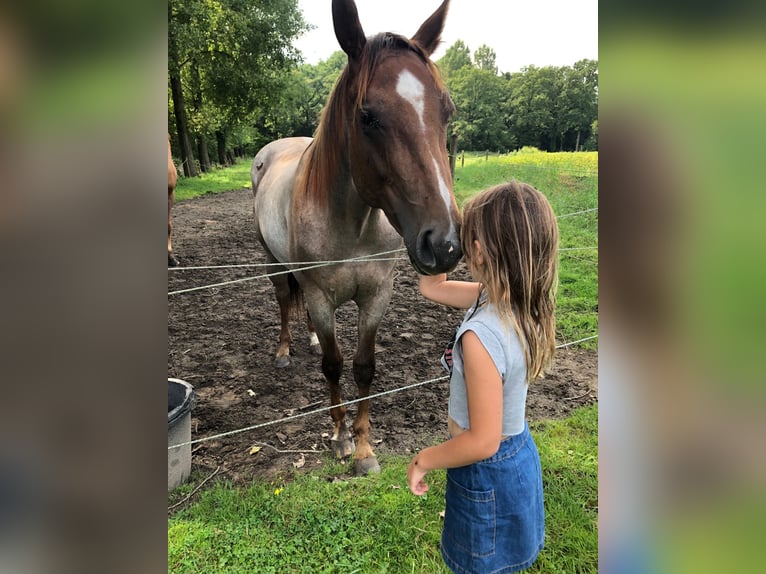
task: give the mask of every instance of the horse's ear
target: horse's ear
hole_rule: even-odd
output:
[[[335,34],[340,46],[348,56],[350,60],[355,60],[359,58],[366,43],[366,38],[358,16],[358,12],[354,0],[333,0],[332,5],[332,11]]]
[[[420,27],[411,40],[419,44],[426,52],[430,56],[436,49],[439,45],[449,5],[449,0],[444,0],[440,6]]]

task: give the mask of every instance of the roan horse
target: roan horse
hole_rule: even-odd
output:
[[[439,42],[450,0],[445,0],[410,39],[386,32],[366,39],[353,0],[333,0],[332,9],[336,38],[349,59],[324,109],[314,138],[284,138],[268,144],[257,153],[251,170],[256,234],[270,262],[284,263],[341,260],[395,250],[405,244],[411,264],[420,274],[436,274],[453,269],[462,255],[459,238],[460,216],[454,197],[446,144],[446,125],[455,108],[430,57]],[[360,399],[369,396],[375,369],[374,345],[376,333],[393,291],[394,261],[371,261],[337,264],[301,270],[289,264],[276,270],[294,269],[292,273],[272,276],[280,309],[282,327],[275,365],[289,365],[289,333],[290,304],[301,290],[308,312],[308,324],[314,350],[321,346],[323,373],[329,383],[334,427],[332,442],[334,454],[341,458],[354,452],[355,474],[380,471],[370,443],[369,400],[361,400],[353,426],[356,447],[346,424],[339,383],[343,361],[335,333],[335,310],[346,301],[353,300],[359,308],[357,348],[352,365]]]
[[[174,200],[174,191],[177,181],[178,176],[177,171],[172,159],[172,156],[170,140],[170,135],[168,135],[168,237],[167,241],[168,263],[168,267],[178,266],[179,262],[172,252],[172,244],[171,240],[172,224],[171,212]]]

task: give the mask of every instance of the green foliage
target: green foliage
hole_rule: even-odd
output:
[[[576,145],[584,143],[589,132],[591,123],[597,116],[597,83],[596,62],[584,60],[575,64],[573,68],[548,66],[540,68],[532,66],[526,68],[519,74],[511,74],[509,81],[511,88],[507,105],[507,121],[509,128],[516,134],[521,145],[533,145],[544,150],[575,150]]]
[[[458,136],[458,144],[461,149],[503,151],[529,145],[548,151],[562,150],[577,151],[584,148],[588,140],[589,149],[595,149],[593,140],[589,139],[598,113],[598,74],[596,61],[582,59],[572,66],[539,68],[530,66],[515,74],[497,75],[494,50],[483,44],[477,51],[474,58],[476,65],[471,65],[468,48],[458,40],[439,63],[443,70],[448,88],[457,110],[450,128],[451,133]]]
[[[490,72],[494,75],[497,75],[496,55],[495,51],[485,44],[483,44],[478,48],[474,54],[474,64],[478,69]]]
[[[209,139],[209,146],[218,143],[231,150],[225,139],[230,136],[240,144],[249,142],[253,139],[247,128],[249,123],[268,131],[275,118],[282,119],[282,110],[290,108],[292,102],[285,99],[291,79],[290,72],[300,60],[300,55],[292,46],[292,41],[308,29],[296,0],[274,0],[256,3],[240,0],[171,0],[168,5],[169,74],[178,73],[181,77],[190,130],[195,137]],[[278,128],[266,132],[268,138],[278,132]],[[216,131],[219,139],[210,138]]]
[[[202,572],[259,573],[305,572],[310,573],[449,573],[439,554],[442,520],[438,515],[444,508],[445,471],[433,471],[428,477],[430,492],[421,498],[411,495],[406,484],[406,468],[410,457],[380,454],[382,473],[364,478],[344,479],[341,474],[345,469],[326,456],[322,470],[266,482],[256,482],[246,490],[219,483],[199,495],[199,500],[168,519],[168,570],[177,574]],[[568,419],[531,425],[542,461],[546,509],[546,546],[530,572],[593,572],[597,566],[597,408],[593,406],[578,410]]]
[[[598,151],[598,121],[596,118],[591,125],[591,133],[584,145],[583,148],[584,151]]]
[[[445,55],[440,59],[436,61],[436,63],[444,77],[448,80],[454,73],[466,67],[472,67],[472,61],[469,49],[463,41],[458,39],[454,44],[447,49]]]
[[[312,136],[318,125],[322,109],[325,105],[336,82],[347,62],[347,56],[343,51],[337,50],[326,60],[322,60],[317,65],[303,64],[297,72],[296,84],[300,85],[302,98],[294,100],[292,107],[298,120],[293,125],[293,135]]]
[[[504,103],[506,83],[503,79],[490,71],[466,66],[454,72],[450,77],[449,84],[451,95],[457,109],[449,130],[458,136],[459,146],[464,149],[479,150],[508,150],[515,147],[515,140],[502,121],[498,110],[502,109]]]

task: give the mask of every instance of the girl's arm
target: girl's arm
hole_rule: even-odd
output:
[[[448,281],[445,273],[431,276],[421,275],[419,278],[419,289],[421,294],[428,299],[437,303],[454,307],[467,309],[475,302],[479,294],[480,284],[476,282],[458,281]]]
[[[453,468],[467,465],[492,456],[497,452],[502,436],[502,380],[493,361],[475,333],[468,330],[461,338],[465,372],[470,428],[457,436],[439,445],[424,449],[413,458],[407,471],[409,487],[414,494],[420,495],[429,490],[423,479],[428,471],[440,468]]]

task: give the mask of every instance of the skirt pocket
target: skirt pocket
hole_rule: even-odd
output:
[[[475,557],[489,556],[495,554],[496,522],[496,502],[494,490],[471,490],[458,483],[448,470],[445,496],[446,500],[446,510],[443,534],[444,540],[450,544]]]

